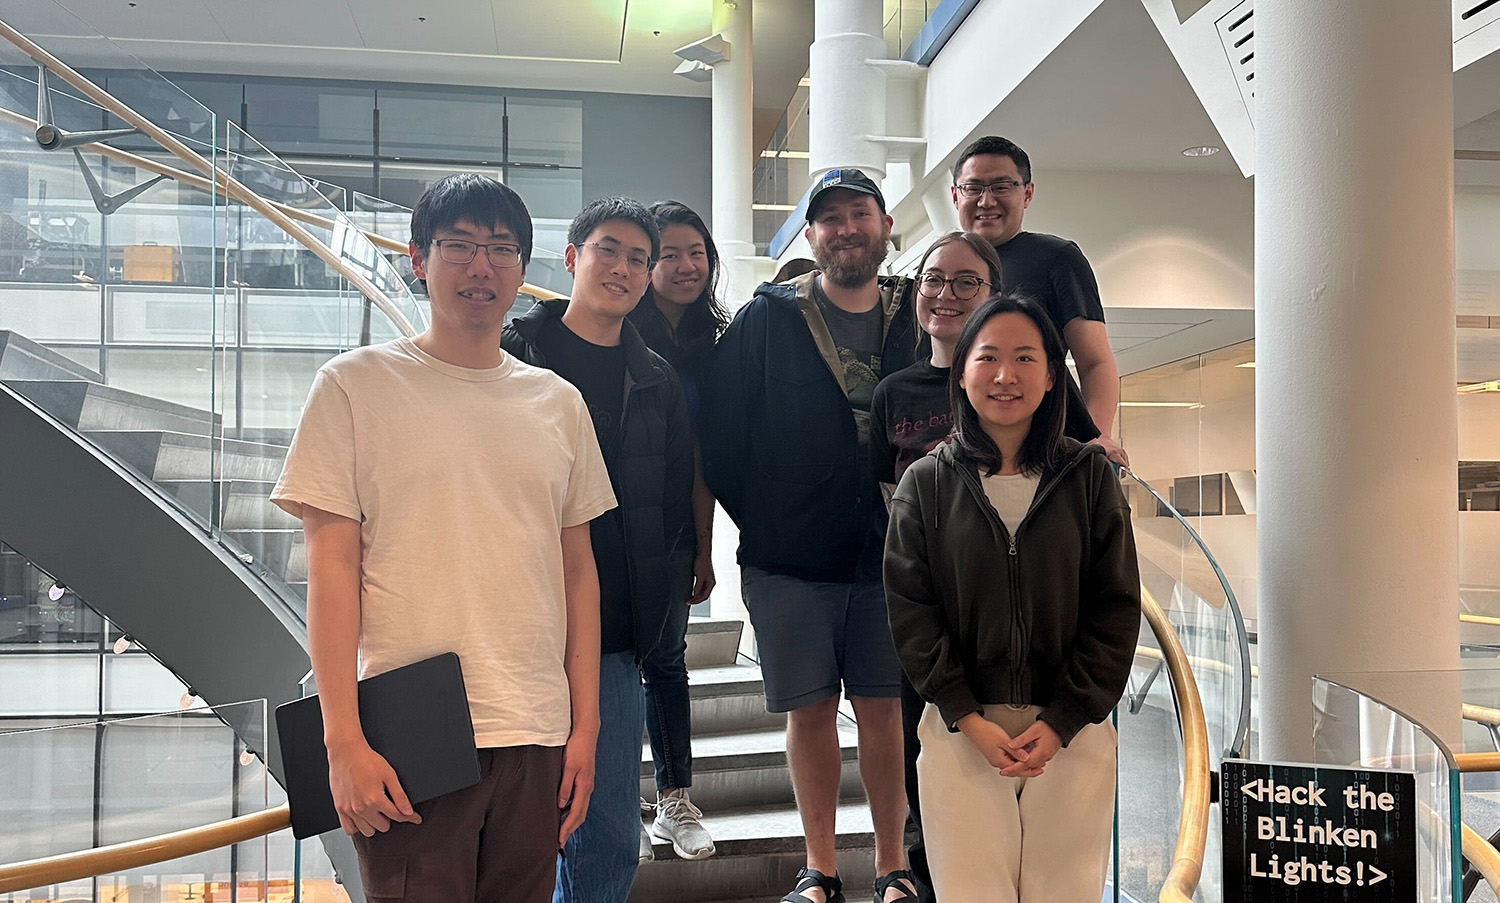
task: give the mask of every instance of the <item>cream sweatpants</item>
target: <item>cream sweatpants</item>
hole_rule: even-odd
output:
[[[1002,777],[962,733],[948,731],[936,707],[928,704],[919,725],[921,749],[917,764],[924,835],[935,894],[942,903],[1097,903],[1103,896],[1111,842],[1116,770],[1116,732],[1108,722],[1086,726],[1049,762],[1040,778]],[[1035,720],[1039,707],[988,706],[984,716],[1015,737]]]

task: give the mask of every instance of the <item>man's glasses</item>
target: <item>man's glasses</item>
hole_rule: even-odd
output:
[[[470,241],[455,239],[433,240],[432,244],[437,247],[440,258],[447,263],[465,265],[474,260],[480,248],[484,249],[488,260],[491,265],[498,268],[510,268],[521,264],[521,247],[510,243],[480,244]]]
[[[970,199],[976,199],[988,192],[998,199],[1007,197],[1023,186],[1023,183],[1009,179],[1002,179],[991,183],[971,182],[960,183],[955,186],[958,192],[963,196]]]
[[[960,275],[949,279],[935,273],[924,273],[917,276],[918,290],[924,297],[937,298],[942,294],[945,285],[950,287],[955,298],[966,301],[973,299],[988,282],[972,275]]]
[[[645,273],[651,269],[653,262],[647,257],[638,253],[627,254],[617,246],[596,241],[580,243],[580,247],[585,246],[592,247],[601,260],[611,265],[624,256],[627,268],[631,273],[639,275]]]

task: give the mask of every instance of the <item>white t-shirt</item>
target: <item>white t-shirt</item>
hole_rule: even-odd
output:
[[[982,476],[982,483],[986,496],[1012,536],[1026,514],[1040,482],[1040,475],[1024,474]]]
[[[472,370],[439,361],[405,338],[339,355],[318,370],[272,501],[298,518],[304,504],[361,521],[361,625],[358,674],[362,678],[452,650],[460,657],[478,746],[564,745],[570,732],[571,715],[565,670],[566,610],[560,531],[586,523],[616,505],[589,413],[578,391],[559,376],[506,356],[496,369]]]

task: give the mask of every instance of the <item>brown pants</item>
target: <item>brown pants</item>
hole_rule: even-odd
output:
[[[553,896],[561,815],[557,801],[563,761],[563,747],[520,746],[478,750],[481,778],[477,785],[414,805],[422,824],[393,823],[389,831],[369,837],[354,835],[366,897],[372,901],[422,903],[545,903]]]

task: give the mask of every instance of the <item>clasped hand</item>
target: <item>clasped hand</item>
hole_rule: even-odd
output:
[[[976,712],[959,719],[957,725],[966,738],[975,746],[990,764],[1006,777],[1039,777],[1061,747],[1060,737],[1050,726],[1040,720],[1036,721],[1015,737],[1010,737],[1002,727],[987,720]]]

